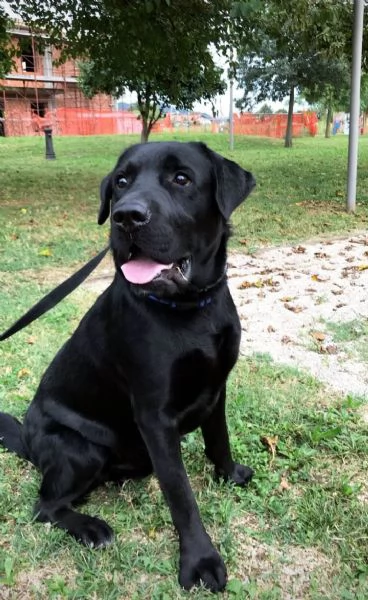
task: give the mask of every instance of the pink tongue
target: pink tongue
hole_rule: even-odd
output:
[[[122,271],[125,277],[129,282],[137,284],[144,284],[149,282],[160,273],[164,269],[170,269],[173,264],[160,264],[148,258],[140,257],[129,261],[121,266]]]

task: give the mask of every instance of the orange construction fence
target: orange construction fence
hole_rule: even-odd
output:
[[[23,136],[32,135],[43,132],[45,128],[52,127],[54,135],[93,135],[116,134],[139,134],[141,130],[141,123],[136,114],[126,111],[90,110],[86,108],[66,108],[62,107],[51,111],[47,111],[43,116],[40,116],[34,111],[27,113],[15,111],[5,111],[3,122],[4,132],[6,136]]]
[[[2,122],[3,131],[6,136],[20,136],[41,134],[45,128],[52,127],[54,135],[94,135],[117,134],[141,134],[141,121],[136,113],[125,111],[93,110],[86,108],[71,108],[61,107],[45,112],[42,117],[36,111],[28,112],[13,110],[5,110]],[[259,115],[247,113],[234,116],[234,134],[239,135],[251,135],[281,138],[285,136],[287,123],[287,114],[269,114]],[[183,116],[173,115],[169,113],[154,125],[153,132],[174,131],[186,132],[191,131],[210,131],[214,133],[228,131],[229,123],[227,119],[203,121],[194,114]],[[293,136],[300,136],[304,134],[316,135],[318,119],[315,112],[304,112],[293,114]]]
[[[248,135],[263,136],[281,138],[285,137],[287,125],[287,114],[282,113],[272,114],[258,114],[244,113],[239,115],[234,114],[234,133],[237,135]],[[293,130],[293,136],[298,137],[304,134],[308,134],[314,137],[317,133],[318,125],[318,120],[316,112],[307,112],[297,113],[293,114],[292,128]]]

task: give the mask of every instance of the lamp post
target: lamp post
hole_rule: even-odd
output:
[[[350,213],[355,211],[356,205],[357,172],[358,150],[359,128],[360,104],[361,65],[363,32],[364,8],[365,4],[365,0],[354,0],[354,20],[352,62],[351,94],[350,107],[349,142],[348,171],[347,200],[347,211]]]

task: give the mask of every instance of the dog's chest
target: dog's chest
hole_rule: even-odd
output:
[[[222,335],[213,335],[198,339],[197,345],[186,351],[172,363],[170,374],[170,407],[176,414],[182,430],[187,431],[197,428],[212,410],[214,405],[217,401],[219,393],[226,381],[228,375],[235,362],[237,354],[237,345],[229,346],[227,338]]]

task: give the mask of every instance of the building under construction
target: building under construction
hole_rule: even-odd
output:
[[[111,96],[100,94],[88,99],[79,89],[77,81],[79,71],[77,61],[71,59],[57,67],[60,51],[48,45],[46,35],[40,45],[27,27],[18,21],[10,31],[13,44],[20,49],[20,55],[15,57],[13,70],[0,82],[0,136],[19,136],[36,134],[43,131],[44,127],[51,126],[56,134],[63,135],[67,134],[72,135],[105,133],[107,122],[114,109],[114,102]]]

